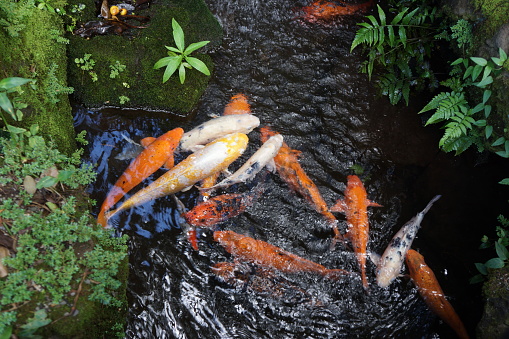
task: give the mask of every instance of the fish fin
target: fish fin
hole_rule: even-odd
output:
[[[224,176],[228,177],[232,175],[232,172],[227,168],[221,171],[221,172]]]
[[[141,146],[145,148],[147,147],[157,139],[154,137],[147,137],[140,140],[140,142]]]
[[[209,117],[213,119],[216,118],[220,117],[222,115],[218,114],[212,113],[207,115],[209,116]]]
[[[328,269],[325,275],[323,276],[329,279],[335,280],[339,280],[348,276],[352,273],[351,272],[341,269]]]
[[[291,152],[293,156],[300,157],[302,153],[302,152],[298,150],[292,149]]]
[[[341,199],[338,199],[334,205],[329,209],[332,212],[337,212],[346,213],[348,207],[345,201]]]
[[[368,199],[367,202],[368,206],[377,207],[383,207],[383,205],[381,205],[375,202],[373,202]]]
[[[373,252],[368,252],[368,256],[373,263],[374,263],[377,267],[381,259],[381,255],[378,254]]]
[[[193,185],[186,187],[185,188],[181,190],[181,192],[185,192],[189,190],[195,186]]]
[[[206,146],[204,145],[196,145],[192,147],[189,150],[192,152],[196,152],[200,150]]]
[[[197,251],[199,250],[197,237],[197,233],[195,228],[193,227],[187,231],[187,237],[189,242],[194,250]]]
[[[267,170],[271,172],[271,173],[275,173],[276,171],[276,165],[274,159],[271,159],[267,164],[266,166]]]

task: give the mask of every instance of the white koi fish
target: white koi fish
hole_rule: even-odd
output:
[[[425,209],[416,215],[401,228],[396,234],[383,254],[378,264],[377,268],[376,279],[379,286],[386,289],[399,274],[400,274],[406,254],[410,248],[412,243],[415,238],[421,223],[425,215],[431,207],[442,195],[437,195],[429,202]]]
[[[257,173],[272,162],[272,171],[275,171],[275,164],[273,163],[273,159],[283,144],[283,136],[279,134],[271,137],[247,160],[245,164],[234,173],[217,184],[207,189],[214,189],[223,187],[227,187],[234,184],[248,181],[255,177]]]
[[[233,133],[218,139],[208,144],[200,150],[190,155],[184,160],[160,177],[148,186],[139,191],[128,199],[118,208],[107,215],[108,219],[119,212],[144,203],[150,200],[156,199],[167,195],[176,193],[190,186],[214,173],[225,169],[245,151],[248,141],[247,135],[240,133]]]
[[[259,118],[250,114],[242,114],[238,115],[233,115],[221,116],[210,120],[185,133],[182,138],[180,144],[180,151],[196,151],[204,145],[216,139],[232,133],[242,133],[246,134],[250,132],[255,128],[259,126],[260,122]]]

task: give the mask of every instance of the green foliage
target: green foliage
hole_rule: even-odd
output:
[[[5,1],[0,1],[0,25],[7,33],[11,37],[15,38],[19,37],[21,31],[25,30],[26,24],[26,18],[34,8],[35,4],[34,0],[14,1],[9,0]]]
[[[173,47],[165,46],[168,50],[168,57],[162,58],[155,63],[154,69],[158,69],[167,66],[163,75],[163,83],[165,83],[178,68],[179,72],[179,78],[182,85],[185,80],[186,68],[190,69],[194,68],[206,75],[210,75],[210,72],[204,62],[194,57],[189,56],[191,53],[209,43],[211,41],[202,41],[190,44],[187,48],[185,48],[184,33],[181,27],[173,17],[172,19],[173,37],[177,48]]]
[[[110,78],[114,79],[115,78],[122,72],[126,69],[126,65],[121,64],[118,60],[114,62],[116,63],[114,64],[109,66],[111,70],[110,73]]]
[[[435,24],[436,19],[438,18],[436,8],[422,4],[418,5],[416,0],[411,2],[399,2],[394,11],[398,13],[389,21],[384,10],[378,4],[378,17],[370,15],[365,17],[370,21],[357,24],[362,27],[357,31],[351,46],[351,52],[360,45],[367,54],[367,59],[361,65],[361,72],[367,73],[371,80],[376,65],[382,66],[384,73],[380,75],[380,80],[378,84],[383,94],[388,96],[392,104],[396,104],[403,98],[408,106],[410,88],[415,87],[422,90],[427,82],[434,87],[436,82],[434,75],[429,66],[429,60],[437,31]],[[416,7],[411,10],[409,6]]]
[[[98,79],[97,72],[93,71],[95,64],[95,60],[91,58],[91,54],[86,53],[82,58],[75,58],[75,62],[78,67],[82,70],[84,71],[88,71],[89,75],[90,75],[93,82],[96,82]]]
[[[122,103],[122,105],[130,101],[130,98],[126,96],[119,96],[119,101],[121,105]]]
[[[475,263],[475,265],[480,274],[476,275],[470,279],[470,283],[474,284],[475,283],[482,282],[488,274],[488,269],[496,269],[504,267],[509,261],[509,253],[508,249],[509,243],[509,219],[499,214],[498,221],[502,225],[496,226],[496,232],[498,239],[492,242],[490,240],[485,234],[481,240],[481,249],[494,248],[497,255],[496,257],[490,259],[484,263]]]
[[[475,143],[480,150],[484,149],[484,143],[489,142],[493,148],[501,145],[501,150],[495,153],[503,157],[509,157],[509,142],[503,135],[494,141],[489,141],[493,135],[493,127],[489,122],[492,106],[487,103],[493,92],[489,89],[493,81],[502,71],[501,67],[507,59],[505,52],[501,48],[499,57],[493,57],[489,60],[480,57],[460,58],[450,64],[454,67],[450,79],[442,84],[451,88],[452,92],[442,92],[435,96],[419,113],[435,110],[434,114],[427,120],[426,125],[443,122],[444,134],[438,144],[445,152],[455,151],[457,155],[468,148]],[[483,90],[478,97],[483,99],[474,106],[470,105],[466,97],[466,90],[467,86],[476,91]],[[464,69],[463,73],[457,69]],[[469,61],[474,62],[472,66]]]
[[[21,110],[16,110],[15,106],[9,98],[8,94],[16,91],[18,87],[24,85],[32,80],[19,77],[10,77],[0,80],[0,113],[3,109],[3,111],[7,112],[14,121],[20,121],[22,116]],[[7,122],[2,114],[2,118],[7,126],[8,126]]]
[[[74,88],[66,86],[60,82],[60,80],[55,74],[59,66],[55,62],[51,66],[47,76],[47,80],[46,81],[47,85],[45,86],[48,99],[50,102],[55,104],[60,102],[59,96],[63,94],[64,95],[68,95],[74,93]]]
[[[451,37],[457,44],[458,48],[463,49],[471,45],[473,40],[472,27],[470,23],[464,19],[460,19],[455,24],[451,26]]]
[[[53,203],[49,213],[26,210],[30,202],[25,196],[21,178],[28,176],[37,177],[52,165],[60,169],[58,180],[66,190],[90,183],[95,179],[95,174],[90,166],[79,166],[80,151],[72,157],[68,157],[58,152],[51,143],[46,143],[44,139],[37,135],[37,127],[15,136],[19,138],[0,139],[0,143],[4,151],[1,159],[0,181],[17,188],[18,196],[5,199],[0,203],[3,222],[1,226],[10,236],[15,238],[16,248],[15,255],[4,259],[4,263],[9,269],[9,275],[0,281],[0,334],[9,328],[7,327],[16,321],[17,306],[38,299],[48,305],[57,305],[65,299],[73,300],[69,293],[72,289],[76,290],[81,277],[86,274],[91,279],[83,281],[91,287],[89,299],[103,304],[118,307],[122,304],[116,296],[116,291],[121,283],[115,279],[120,263],[126,256],[126,238],[113,238],[108,231],[96,227],[87,214],[78,213],[76,198],[67,194],[61,203]],[[34,313],[34,317],[21,327],[20,335],[30,336],[39,328],[50,322],[43,308]],[[38,188],[49,187],[46,183]]]

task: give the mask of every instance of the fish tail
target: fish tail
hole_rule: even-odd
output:
[[[426,214],[432,206],[434,203],[435,202],[440,198],[441,198],[441,195],[437,195],[431,199],[431,200],[425,208],[421,213],[422,214]]]
[[[108,219],[105,214],[105,211],[103,210],[102,209],[98,215],[97,219],[97,223],[101,225],[104,229],[105,228],[107,227]]]

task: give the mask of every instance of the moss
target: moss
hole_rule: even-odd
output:
[[[120,106],[120,96],[129,97],[128,107],[171,112],[181,115],[187,114],[197,102],[208,84],[209,77],[195,70],[187,70],[185,84],[181,85],[176,75],[167,82],[162,84],[163,69],[154,70],[153,66],[157,60],[168,55],[165,45],[174,46],[171,23],[173,17],[180,23],[185,33],[186,45],[196,41],[208,40],[212,42],[197,52],[205,52],[221,42],[221,28],[202,0],[188,1],[161,0],[147,9],[137,13],[151,18],[144,29],[130,29],[125,36],[110,35],[94,37],[88,40],[77,36],[70,36],[71,43],[69,51],[69,71],[71,85],[77,89],[75,97],[89,107]],[[75,62],[75,58],[82,58],[86,54],[91,54],[95,64],[93,71],[97,73],[98,79],[95,83],[88,71],[82,71]],[[117,61],[128,67],[114,79],[110,78],[110,67]],[[82,21],[97,20],[92,10],[94,1],[88,0],[86,4],[88,11],[83,14]],[[211,71],[213,70],[213,61],[207,54],[194,53],[197,57],[204,61]]]
[[[67,69],[66,56],[66,48],[64,44],[56,42],[48,32],[63,32],[63,23],[60,16],[45,10],[32,9],[23,13],[25,28],[19,33],[19,37],[12,37],[4,29],[0,33],[0,46],[9,46],[9,48],[0,48],[0,60],[5,61],[0,63],[1,77],[18,76],[37,80],[35,88],[24,86],[19,94],[20,101],[29,105],[23,110],[25,116],[22,125],[26,127],[34,123],[39,124],[42,135],[54,141],[58,146],[60,151],[69,155],[76,149],[75,136],[72,123],[71,109],[68,96],[62,93],[51,92],[56,81],[62,87],[66,87],[66,73]],[[58,102],[51,102],[50,98],[58,99]],[[52,75],[50,71],[53,67],[54,71]]]
[[[505,23],[509,22],[509,2],[506,0],[472,0],[477,9],[481,11],[485,19],[482,24],[482,29],[486,35],[491,36]]]
[[[503,267],[505,268],[493,270],[490,272],[489,279],[483,286],[483,292],[485,299],[485,308],[483,316],[477,328],[477,338],[501,338],[506,337],[509,332],[509,267]]]

